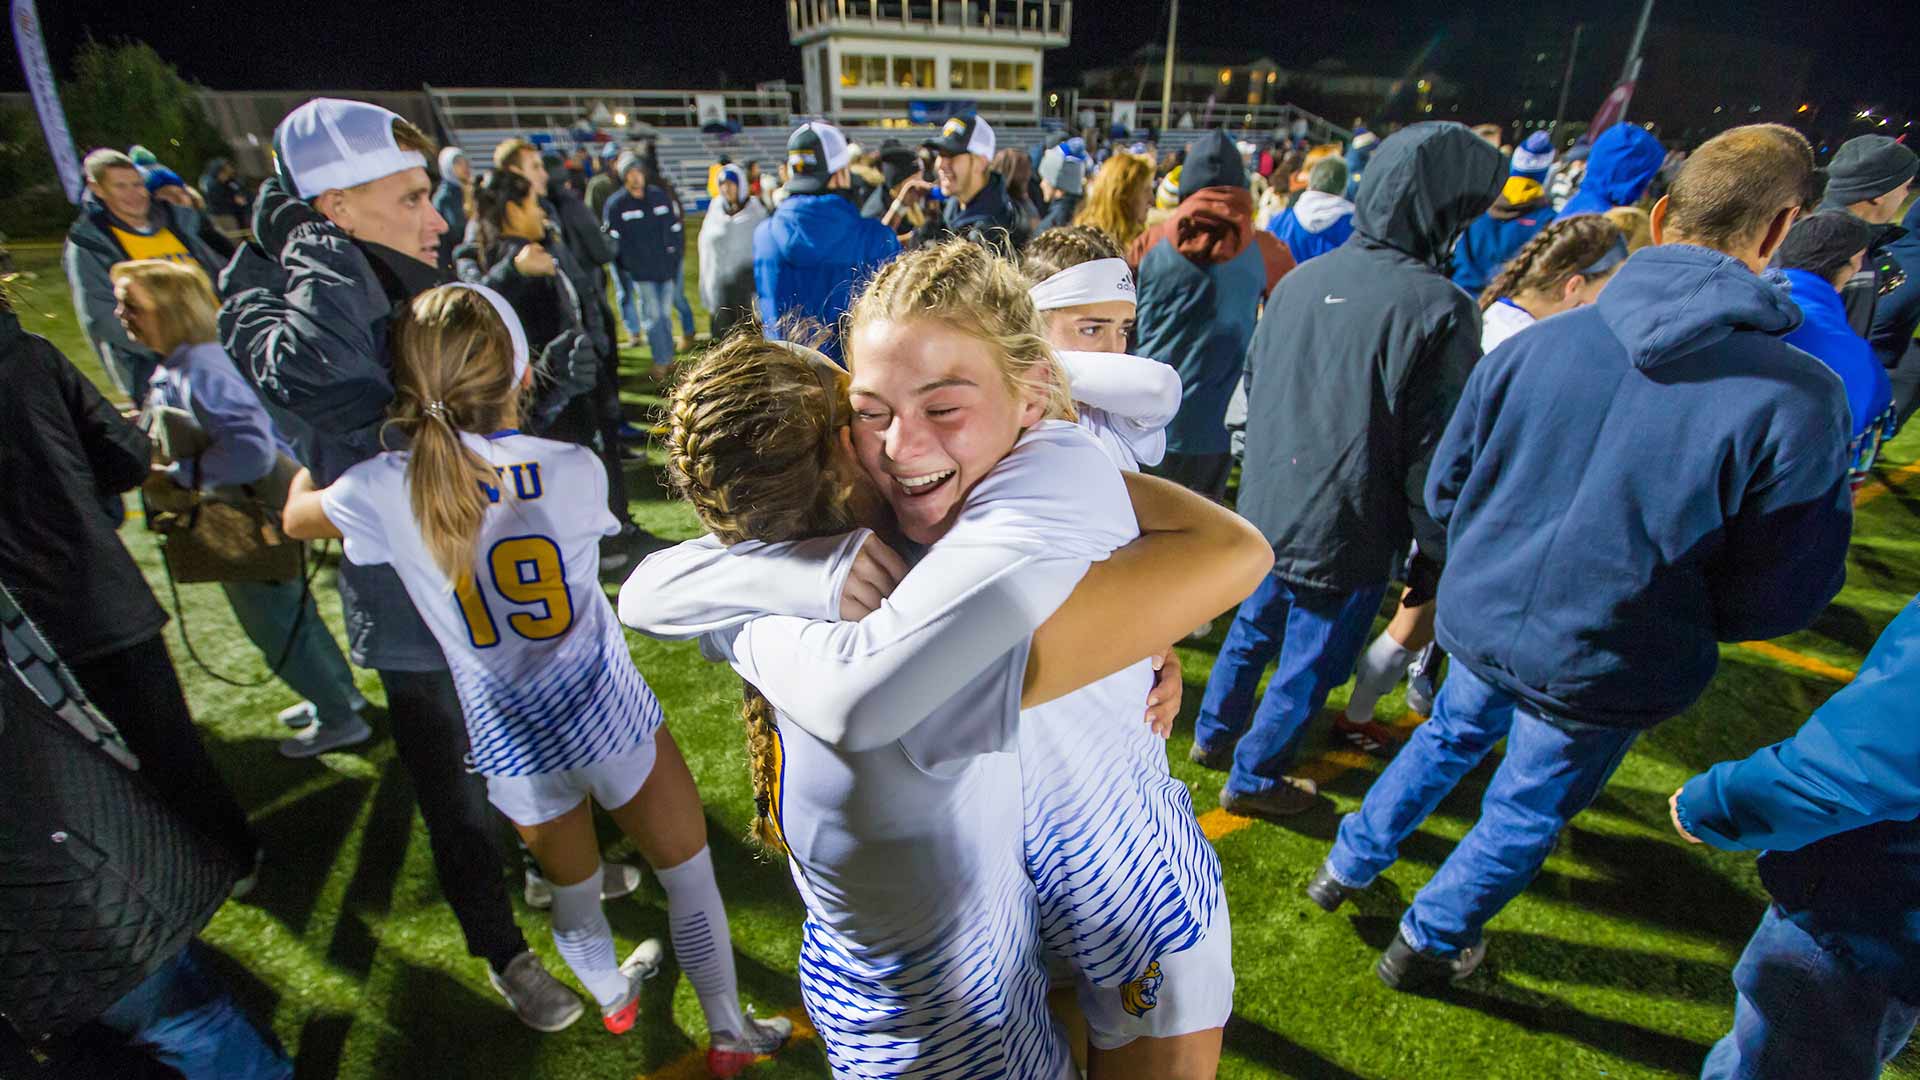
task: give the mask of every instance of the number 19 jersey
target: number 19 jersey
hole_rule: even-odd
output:
[[[413,512],[406,477],[408,453],[388,451],[353,466],[321,494],[327,517],[343,533],[346,556],[357,564],[391,563],[445,655],[465,713],[475,772],[504,778],[576,769],[620,754],[652,739],[663,718],[660,705],[631,660],[620,624],[599,582],[599,539],[620,529],[607,507],[607,479],[601,460],[582,447],[507,431],[484,438],[462,432],[461,440],[491,466],[496,479],[483,487],[490,501],[469,572],[452,585],[429,553]]]

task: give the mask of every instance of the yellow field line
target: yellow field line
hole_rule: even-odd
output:
[[[1358,750],[1334,749],[1312,760],[1291,774],[1324,785],[1355,769],[1367,768],[1377,761],[1369,755]],[[1198,821],[1206,838],[1216,842],[1253,824],[1255,819],[1232,814],[1219,807],[1199,814]],[[1425,719],[1418,714],[1408,710],[1394,727],[1404,735]]]
[[[1866,504],[1896,488],[1900,482],[1920,472],[1920,461],[1915,461],[1899,468],[1890,473],[1878,475],[1863,485],[1855,494],[1854,505],[1858,507]]]
[[[696,1046],[674,1060],[653,1071],[639,1074],[636,1080],[694,1080],[708,1076],[705,1065],[706,1048]],[[786,1046],[791,1047],[816,1037],[816,1032],[808,1020],[804,1008],[796,1007],[777,1014],[792,1021],[795,1028]]]
[[[1850,682],[1856,674],[1854,670],[1837,666],[1810,656],[1804,655],[1766,641],[1741,642],[1739,647],[1790,666],[1840,682]]]

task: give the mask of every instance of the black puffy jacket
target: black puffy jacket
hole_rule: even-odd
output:
[[[0,1013],[26,1039],[66,1034],[102,1013],[188,944],[225,900],[240,869],[168,809],[138,775],[100,746],[103,720],[71,699],[71,684],[52,680],[49,667],[39,666],[35,677],[54,705],[29,688],[12,665],[0,661],[0,801]],[[20,641],[19,621],[0,610],[11,655]]]

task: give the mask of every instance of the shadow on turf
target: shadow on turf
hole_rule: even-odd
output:
[[[1368,1080],[1360,1074],[1355,1073],[1266,1027],[1235,1013],[1229,1019],[1225,1027],[1224,1044],[1231,1054],[1247,1057],[1262,1066],[1285,1071],[1279,1074],[1297,1080]]]

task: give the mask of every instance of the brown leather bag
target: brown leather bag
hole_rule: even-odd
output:
[[[173,579],[179,583],[300,580],[305,573],[304,544],[285,535],[280,526],[280,512],[250,486],[208,494],[180,487],[163,475],[153,474],[143,489],[148,528],[160,535],[161,552]]]

